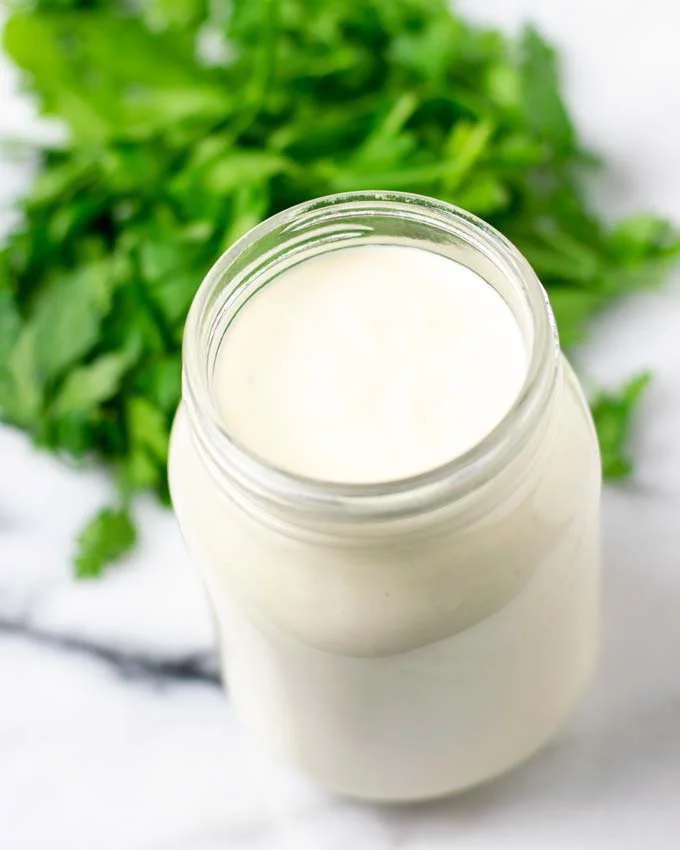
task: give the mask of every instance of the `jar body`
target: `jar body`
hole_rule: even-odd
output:
[[[593,664],[598,624],[600,464],[595,434],[585,400],[569,365],[562,359],[551,402],[534,437],[503,470],[464,500],[412,525],[384,523],[373,535],[305,533],[282,522],[267,522],[217,483],[197,449],[186,415],[179,409],[170,446],[170,483],[173,502],[186,542],[201,571],[216,617],[223,668],[236,709],[251,728],[275,750],[334,791],[372,799],[415,800],[454,792],[491,778],[526,758],[557,730],[581,694]]]

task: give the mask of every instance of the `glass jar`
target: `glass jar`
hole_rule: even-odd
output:
[[[328,197],[291,208],[256,227],[221,256],[197,292],[186,326],[183,355],[183,400],[174,425],[170,455],[170,491],[187,544],[199,567],[215,614],[223,671],[238,714],[270,746],[333,790],[372,799],[413,800],[450,793],[492,778],[530,755],[561,726],[585,686],[595,653],[598,619],[600,460],[588,407],[572,370],[562,356],[547,298],[529,264],[505,238],[479,219],[449,205],[419,196],[371,191]],[[233,317],[252,295],[288,266],[326,250],[365,244],[398,244],[424,248],[456,259],[478,272],[509,303],[526,341],[530,362],[522,392],[501,423],[469,452],[436,469],[405,480],[355,485],[310,480],[275,468],[232,439],[220,421],[211,385],[217,351]]]

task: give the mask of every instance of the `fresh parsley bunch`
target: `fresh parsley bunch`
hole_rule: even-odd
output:
[[[680,250],[678,235],[667,223],[646,214],[609,226],[592,213],[582,187],[597,163],[581,146],[560,95],[554,51],[530,28],[517,41],[467,22],[442,0],[369,0],[359,3],[295,0],[38,0],[12,3],[3,38],[6,51],[23,73],[23,84],[44,114],[58,117],[68,129],[67,142],[42,148],[37,179],[20,205],[20,222],[0,251],[0,416],[30,433],[38,444],[77,459],[99,458],[109,463],[117,475],[119,502],[94,518],[80,535],[77,575],[92,576],[134,544],[135,533],[129,512],[130,495],[150,488],[167,502],[166,467],[169,429],[180,394],[180,344],[186,312],[203,274],[220,252],[262,218],[310,197],[354,189],[406,190],[436,196],[478,213],[504,232],[526,255],[550,293],[563,344],[570,346],[585,337],[591,316],[621,294],[657,281]],[[638,379],[618,397],[602,396],[595,404],[607,473],[614,476],[629,472],[623,444],[632,407],[643,384]]]

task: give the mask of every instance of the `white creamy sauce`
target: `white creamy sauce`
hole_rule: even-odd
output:
[[[448,258],[422,249],[387,244],[341,249],[318,255],[284,272],[247,302],[229,326],[218,354],[213,387],[227,429],[238,442],[274,465],[307,477],[336,482],[379,482],[416,475],[458,457],[485,437],[506,414],[518,394],[526,375],[527,355],[522,335],[511,311],[498,293],[472,270]]]
[[[199,562],[216,617],[229,692],[243,718],[272,747],[332,788],[354,795],[394,800],[436,796],[481,782],[524,759],[561,725],[583,688],[593,663],[598,621],[599,535],[599,457],[584,398],[570,368],[561,360],[554,394],[540,425],[497,474],[463,500],[423,519],[417,531],[402,520],[378,523],[372,533],[303,532],[285,517],[270,525],[205,466],[183,410],[177,417],[171,444],[170,479],[173,500],[188,546]],[[267,461],[295,473],[336,482],[380,482],[417,474],[457,457],[483,439],[510,409],[525,379],[528,351],[512,312],[496,291],[474,272],[449,259],[416,247],[376,246],[341,249],[310,259],[282,273],[248,301],[225,331],[213,375],[212,388],[225,427],[238,442]]]

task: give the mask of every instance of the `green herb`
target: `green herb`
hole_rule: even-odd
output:
[[[128,513],[125,509],[118,510],[104,509],[89,521],[78,538],[79,551],[75,560],[75,573],[80,578],[89,578],[98,576],[106,565],[118,559],[132,547],[136,539],[136,532]]]
[[[604,475],[610,479],[620,479],[628,476],[632,468],[632,462],[628,454],[628,443],[630,435],[633,414],[642,393],[651,379],[647,372],[633,378],[617,394],[601,393],[592,400],[591,407],[598,434]]]
[[[0,252],[0,416],[31,433],[38,444],[82,459],[100,458],[114,466],[123,505],[136,490],[151,489],[167,500],[166,467],[169,428],[179,397],[179,348],[186,311],[205,271],[224,248],[264,217],[307,198],[353,189],[401,189],[437,196],[484,216],[520,246],[549,290],[564,345],[584,339],[592,316],[619,295],[656,282],[680,252],[678,233],[655,216],[637,216],[610,228],[597,217],[584,199],[584,184],[597,162],[582,148],[560,93],[555,53],[532,28],[517,41],[467,22],[442,0],[369,0],[361,4],[306,0],[144,0],[35,0],[12,4],[4,35],[5,49],[22,71],[23,84],[44,114],[59,118],[68,129],[68,142],[42,148],[37,181],[20,205],[21,221]],[[116,508],[100,514],[81,536],[77,571],[90,576],[132,544],[134,536],[127,513]],[[619,439],[636,398],[627,390],[618,402],[608,397],[609,409],[620,413],[598,416],[607,474],[622,475],[629,467]]]

